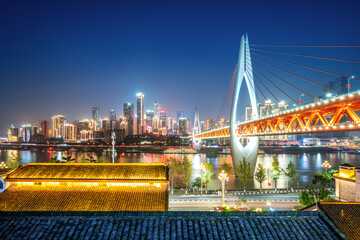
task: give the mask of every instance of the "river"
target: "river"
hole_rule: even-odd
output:
[[[292,161],[295,165],[297,173],[296,179],[293,188],[301,188],[311,184],[312,176],[316,173],[325,171],[321,166],[324,160],[328,160],[333,169],[338,169],[338,165],[344,163],[349,163],[356,166],[360,166],[360,155],[351,154],[337,152],[339,153],[295,154],[275,154],[277,155],[267,154],[258,156],[258,162],[265,166],[270,166],[272,161],[273,157],[278,157],[281,168],[286,169],[288,163]],[[131,153],[116,153],[115,163],[163,163],[168,158],[172,156],[180,160],[186,155],[192,160],[193,166],[193,170],[191,176],[192,181],[201,174],[199,169],[200,163],[205,161],[212,162],[214,166],[214,175],[209,184],[209,190],[218,190],[221,186],[221,182],[217,179],[220,164],[224,161],[232,165],[232,160],[231,155],[225,154],[175,154]],[[82,152],[72,152],[70,153],[62,151],[31,151],[9,150],[0,150],[0,161],[7,162],[8,158],[15,157],[21,158],[20,164],[33,163],[44,163],[48,162],[50,158],[55,156],[59,159],[70,154],[75,159],[75,162],[80,162],[83,156],[89,157],[92,153],[95,159],[104,156],[106,162],[111,162],[111,152],[105,151],[101,151],[88,153]],[[234,169],[229,179],[228,189],[233,190],[242,190],[243,187],[239,179],[235,178]],[[289,183],[285,175],[281,174],[277,184],[278,188],[283,189],[290,187]],[[255,189],[259,188],[259,184],[252,180],[247,185],[247,189]],[[271,190],[274,186],[274,182],[270,178]],[[262,186],[266,188],[267,179]],[[180,179],[176,180],[181,183]]]

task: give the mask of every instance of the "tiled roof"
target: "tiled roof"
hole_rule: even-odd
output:
[[[95,186],[65,186],[61,185],[55,186],[20,186],[12,185],[5,190],[0,196],[0,210],[3,211],[165,211],[168,207],[168,194],[166,184],[162,184],[154,187],[151,183],[149,186]]]
[[[168,181],[167,166],[164,164],[155,164],[133,163],[121,163],[117,164],[99,163],[81,164],[83,163],[47,163],[43,164],[40,163],[26,164],[20,167],[6,177],[5,181],[11,182],[12,181],[59,181]]]
[[[91,212],[65,213],[49,212],[45,213],[17,212],[5,212],[0,215],[0,238],[19,239],[144,239],[250,239],[342,239],[325,221],[318,212],[286,212],[264,213],[242,212],[223,213],[211,212],[114,212],[104,213]]]
[[[353,240],[360,240],[360,203],[342,202],[321,202],[320,207],[337,227],[345,234],[348,239]]]

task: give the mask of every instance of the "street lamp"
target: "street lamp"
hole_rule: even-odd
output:
[[[267,174],[267,182],[268,190],[269,192],[270,182],[270,171],[271,167],[269,165],[267,168],[266,166]]]
[[[202,174],[203,176],[203,171],[205,170],[205,166],[202,162],[200,165],[201,179],[201,194],[202,196],[203,185],[202,181],[203,179]]]
[[[229,180],[228,179],[227,173],[223,172],[225,171],[223,169],[222,173],[220,173],[218,178],[221,180],[222,184],[222,205],[224,208],[225,204],[224,202],[225,194],[225,182]]]
[[[331,168],[331,166],[327,160],[325,160],[321,166],[323,167],[321,168],[325,168],[325,172],[327,172],[327,169],[330,168]]]
[[[271,202],[267,201],[267,205],[269,210],[270,210]]]
[[[301,97],[305,96],[303,95],[305,94],[300,94],[298,100],[298,106],[299,104],[299,107],[302,102]]]

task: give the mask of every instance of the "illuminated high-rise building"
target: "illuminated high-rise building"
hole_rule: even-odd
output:
[[[67,122],[64,126],[65,130],[63,131],[65,132],[64,136],[64,140],[71,141],[77,140],[76,139],[75,128],[74,124],[68,123]]]
[[[134,123],[134,104],[132,103],[124,103],[124,116],[126,117],[127,127],[127,135],[133,135],[134,133],[133,127]]]
[[[191,119],[187,119],[187,134],[191,133],[190,132],[192,127],[191,126]]]
[[[252,108],[250,107],[246,107],[245,112],[245,121],[249,121],[252,120]]]
[[[117,120],[117,115],[115,110],[113,109],[111,109],[110,112],[110,121]]]
[[[167,120],[167,127],[169,131],[170,129],[170,131],[174,129],[174,124],[175,122],[173,118],[172,117],[168,117]]]
[[[206,128],[205,121],[201,121],[200,123],[201,131],[202,132],[206,131]]]
[[[146,126],[148,129],[148,126],[152,127],[152,123],[154,116],[154,111],[150,110],[147,110],[146,113]]]
[[[95,126],[95,130],[97,130],[97,129],[100,125],[99,109],[98,107],[93,107],[92,110],[92,120],[94,120],[96,124]]]
[[[181,118],[185,118],[186,116],[184,111],[177,111],[177,123],[179,123],[179,119]]]
[[[108,118],[104,118],[103,120],[102,118],[102,128],[105,132],[106,131],[110,130],[111,126],[110,124],[110,120]]]
[[[28,142],[32,141],[32,139],[36,136],[37,132],[37,127],[30,124],[24,124],[26,125],[22,125],[22,141],[24,142]]]
[[[185,118],[179,118],[179,135],[187,135],[187,119]]]
[[[136,121],[137,134],[140,135],[144,133],[145,122],[144,119],[144,96],[143,94],[139,92],[136,96],[137,96],[137,123]]]
[[[62,115],[58,115],[53,117],[52,117],[51,121],[52,127],[52,137],[59,138],[57,137],[61,137],[65,134],[64,133],[62,130],[63,128],[59,128],[61,129],[61,131],[60,132],[58,127],[61,123],[63,126],[66,122],[66,117]]]
[[[44,120],[42,121],[41,122],[41,133],[44,137],[46,139],[50,138],[49,137],[49,121],[45,120]]]
[[[18,142],[19,140],[19,129],[14,127],[14,125],[12,124],[8,131],[8,142]]]
[[[160,122],[160,127],[162,128],[166,128],[166,112],[167,114],[166,110],[160,110],[160,118],[159,116]]]
[[[206,122],[206,131],[208,131],[214,129],[214,123],[213,119],[208,119]]]
[[[159,101],[157,100],[155,100],[154,105],[154,115],[158,117],[159,119],[160,115],[160,112],[161,106]]]
[[[152,131],[157,132],[160,127],[160,122],[159,117],[155,115],[152,120]]]

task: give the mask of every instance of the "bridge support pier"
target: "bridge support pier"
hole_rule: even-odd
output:
[[[248,90],[250,98],[252,113],[251,119],[253,120],[258,118],[258,112],[256,98],[255,87],[253,77],[251,59],[248,39],[247,35],[243,35],[241,39],[236,79],[234,88],[230,119],[230,140],[231,152],[234,169],[238,168],[240,162],[244,157],[246,161],[249,162],[254,174],[257,160],[257,156],[259,144],[259,137],[249,137],[247,144],[242,145],[241,140],[241,136],[238,136],[237,129],[236,116],[240,90],[243,80],[245,80]]]
[[[195,139],[195,135],[201,132],[201,130],[199,114],[198,108],[196,106],[195,110],[194,125],[192,133],[192,147],[193,149],[198,151],[202,149],[201,148],[202,144],[201,139]]]

